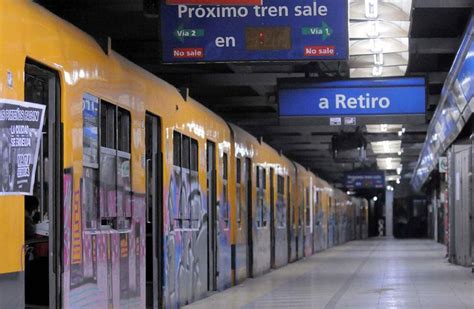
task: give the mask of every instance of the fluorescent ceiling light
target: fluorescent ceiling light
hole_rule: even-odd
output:
[[[379,0],[355,0],[350,2],[350,19],[355,20],[371,20],[375,19],[391,21],[410,21],[410,17],[412,0],[391,0],[387,1]]]
[[[374,65],[393,66],[408,66],[408,60],[409,54],[407,51],[402,53],[379,54],[363,55],[358,55],[350,56],[348,63],[350,68],[364,68],[373,67]]]
[[[401,76],[405,76],[408,63],[409,55],[409,40],[410,18],[412,7],[412,0],[349,0],[350,19],[349,28],[349,59],[350,77],[355,78],[371,78]]]
[[[397,153],[400,151],[401,147],[401,142],[400,140],[396,140],[390,141],[386,140],[388,141],[372,142],[371,141],[372,151],[376,154],[386,154]]]
[[[350,39],[359,39],[382,38],[397,38],[408,37],[410,24],[409,22],[384,21],[376,20],[374,21],[351,22],[349,26],[349,35]]]
[[[365,0],[365,17],[369,18],[370,19],[374,19],[378,17],[378,0]]]
[[[374,75],[374,71],[373,68],[358,68],[350,69],[350,76],[353,78],[360,78],[369,77],[367,78],[376,77],[388,77],[401,76],[405,75],[406,69],[407,71],[407,66],[396,66],[392,67],[382,67],[382,70],[376,71],[375,73],[380,73],[382,74]]]
[[[401,159],[399,158],[378,158],[376,159],[378,168],[382,170],[395,170],[400,167],[401,163]]]
[[[387,175],[386,177],[386,181],[390,182],[392,181],[396,181],[400,179],[401,177],[398,175]]]
[[[372,39],[350,40],[349,47],[349,52],[351,56],[356,55],[368,55],[382,53],[386,54],[389,53],[399,53],[408,52],[409,48],[409,42],[408,38],[380,38]]]
[[[400,124],[378,124],[376,125],[366,125],[366,129],[367,133],[395,133],[401,130],[402,129],[402,125]]]

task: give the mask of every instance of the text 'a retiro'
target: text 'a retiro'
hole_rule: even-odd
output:
[[[391,103],[389,98],[385,97],[371,97],[368,93],[365,95],[361,95],[357,97],[348,97],[342,94],[336,94],[334,98],[334,108],[337,109],[385,109],[389,108]],[[331,102],[329,98],[323,97],[319,99],[319,109],[331,109]]]

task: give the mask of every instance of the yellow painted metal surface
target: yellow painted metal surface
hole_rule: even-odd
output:
[[[22,271],[24,262],[22,258],[23,256],[24,231],[23,226],[24,214],[23,201],[23,197],[2,197],[0,200],[0,242],[1,246],[0,263],[0,273],[7,273]]]

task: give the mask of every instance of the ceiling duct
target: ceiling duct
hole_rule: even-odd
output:
[[[405,76],[409,58],[409,42],[408,37],[409,33],[412,4],[412,0],[350,0],[349,5],[349,14],[350,18],[349,31],[349,58],[350,76],[354,78]]]

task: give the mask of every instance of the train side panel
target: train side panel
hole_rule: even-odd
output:
[[[325,229],[325,222],[324,203],[328,203],[325,199],[325,185],[323,181],[315,176],[315,182],[313,188],[314,214],[314,239],[313,237],[314,245],[314,251],[317,252],[323,251],[326,247],[327,229]]]
[[[239,282],[247,276],[254,276],[266,272],[272,267],[280,267],[288,263],[288,189],[289,171],[292,167],[292,163],[266,144],[259,141],[243,130],[231,124],[234,135],[235,164],[240,166],[240,181],[236,181],[237,203],[241,202],[237,217],[244,218],[235,224],[235,265],[236,281]],[[251,190],[251,200],[247,197]],[[237,213],[237,206],[234,211]]]
[[[16,49],[6,56],[9,60],[9,70],[13,71],[15,76],[23,76],[26,58],[57,73],[60,85],[60,119],[64,125],[64,137],[62,141],[64,151],[61,155],[64,169],[61,173],[64,199],[62,204],[54,207],[63,207],[62,213],[64,222],[62,262],[64,269],[62,276],[62,302],[64,307],[78,307],[89,304],[123,306],[144,306],[144,278],[145,268],[143,256],[144,248],[144,201],[143,170],[140,166],[140,145],[132,143],[131,156],[122,161],[123,173],[113,176],[114,180],[119,177],[125,184],[120,192],[102,185],[89,192],[99,199],[102,207],[111,209],[117,207],[121,213],[113,212],[108,214],[107,219],[113,224],[106,228],[97,228],[99,216],[86,221],[91,206],[95,207],[97,203],[88,204],[84,190],[83,157],[82,105],[85,92],[94,90],[91,84],[110,89],[114,87],[106,83],[119,71],[111,72],[107,70],[107,60],[95,43],[71,26],[64,23],[45,10],[24,1],[17,1],[6,10],[13,18],[7,18],[10,29],[17,29],[4,39],[13,42],[19,42]],[[108,100],[129,111],[133,119],[140,119],[136,109],[129,101],[110,96]],[[18,94],[23,93],[22,82],[16,79],[15,88]],[[116,197],[121,199],[105,199],[107,195]],[[113,225],[119,221],[125,225],[119,227]],[[22,94],[15,97],[22,100]],[[21,21],[15,17],[22,15]],[[33,36],[42,40],[32,40]]]

